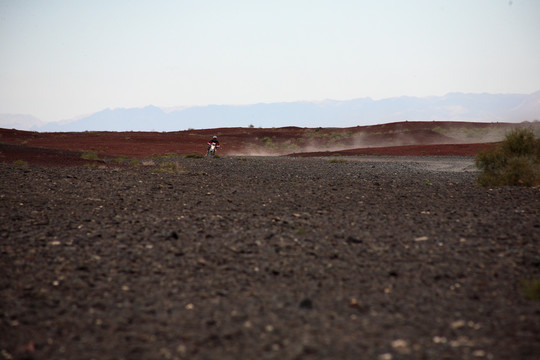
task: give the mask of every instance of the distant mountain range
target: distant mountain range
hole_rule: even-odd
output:
[[[183,108],[169,110],[156,107],[107,109],[73,121],[30,126],[19,123],[27,129],[44,132],[93,131],[172,131],[226,127],[282,127],[287,126],[310,127],[347,127],[379,124],[409,120],[496,122],[516,122],[540,120],[540,91],[530,94],[473,94],[453,93],[436,97],[400,97],[377,100],[363,98],[345,101],[328,100],[317,102],[294,102],[245,105],[214,105]],[[17,127],[17,115],[0,116],[0,127]],[[36,118],[27,117],[22,119],[29,123]]]

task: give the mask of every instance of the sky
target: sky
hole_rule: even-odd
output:
[[[165,0],[0,0],[0,114],[28,114],[46,122],[70,119],[109,108],[143,107],[151,104],[160,107],[192,106],[215,104],[246,104],[296,101],[345,100],[364,97],[376,99],[400,96],[440,96],[450,92],[481,93],[514,93],[527,94],[540,90],[540,0],[532,0]]]

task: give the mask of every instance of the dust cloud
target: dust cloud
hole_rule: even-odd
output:
[[[321,152],[336,152],[348,150],[418,145],[434,145],[492,143],[502,141],[511,130],[520,127],[530,128],[536,133],[540,133],[540,123],[536,122],[530,123],[508,124],[500,123],[483,124],[457,123],[448,124],[434,122],[429,124],[421,124],[415,128],[410,123],[392,124],[374,129],[363,129],[354,133],[334,132],[306,133],[298,140],[280,140],[278,134],[269,144],[261,143],[254,143],[248,144],[242,149],[228,153],[229,155],[244,156],[277,156],[298,153]]]

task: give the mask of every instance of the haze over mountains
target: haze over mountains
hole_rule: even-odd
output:
[[[294,102],[245,105],[215,105],[170,109],[156,107],[107,109],[76,120],[50,123],[39,125],[39,120],[29,115],[0,115],[0,127],[46,132],[89,131],[177,131],[181,130],[226,127],[282,127],[287,126],[310,127],[347,127],[380,124],[408,120],[445,121],[506,122],[516,122],[540,120],[540,91],[530,94],[473,94],[453,93],[436,97],[400,97],[377,100],[362,98],[345,101],[328,100],[317,102]]]

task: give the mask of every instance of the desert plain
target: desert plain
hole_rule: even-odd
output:
[[[538,188],[476,186],[475,152],[494,144],[471,141],[487,132],[471,125],[399,123],[385,128],[355,129],[224,129],[170,133],[36,133],[2,129],[0,140],[0,358],[12,359],[539,359],[540,350],[540,301],[530,293],[540,275],[540,193]],[[217,158],[203,157],[206,141],[213,133],[218,133],[223,146]],[[457,133],[470,135],[470,142],[450,136]]]

